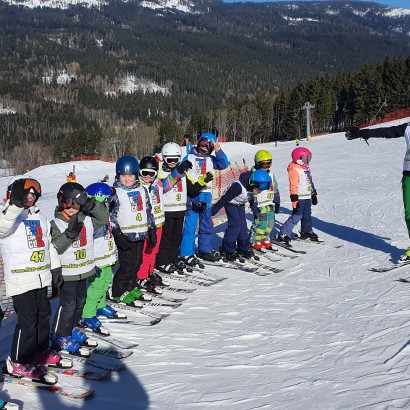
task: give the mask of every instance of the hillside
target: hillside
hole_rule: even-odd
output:
[[[91,8],[80,7],[73,2],[68,9],[33,8],[17,7],[0,2],[0,95],[25,101],[48,100],[71,104],[78,102],[90,108],[109,109],[125,119],[159,118],[171,109],[188,116],[195,106],[218,107],[240,96],[261,91],[272,92],[282,87],[316,76],[358,69],[366,63],[381,62],[385,56],[408,54],[410,39],[410,14],[405,10],[393,9],[372,3],[361,2],[277,3],[242,3],[228,4],[215,1],[197,3],[190,13],[162,7],[148,9],[147,2],[127,2],[114,1]],[[29,1],[18,1],[19,5],[34,5]],[[66,7],[70,2],[55,2]]]
[[[357,114],[361,122],[372,120],[384,98],[392,111],[409,107],[407,85],[400,80],[410,69],[406,59],[410,43],[410,11],[363,2],[241,3],[229,4],[213,0],[199,1],[118,1],[91,3],[63,0],[49,1],[0,1],[0,158],[13,157],[13,164],[20,163],[26,169],[58,158],[64,160],[80,155],[114,156],[112,138],[116,138],[122,151],[150,153],[156,145],[168,139],[181,140],[184,133],[190,137],[214,129],[234,140],[261,142],[274,138],[293,138],[303,132],[304,120],[300,107],[309,100],[316,105],[314,129],[318,132],[347,128]],[[32,161],[32,149],[42,153],[45,162]],[[365,69],[371,63],[383,64],[382,68]],[[169,119],[171,123],[161,129],[162,121]],[[26,147],[20,152],[11,151],[20,145]],[[343,77],[332,80],[336,73]],[[383,63],[387,55],[392,60]],[[301,85],[293,92],[295,84]]]

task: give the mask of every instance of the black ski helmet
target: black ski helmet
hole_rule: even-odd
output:
[[[60,209],[64,209],[67,204],[70,205],[76,202],[76,197],[79,192],[85,192],[84,188],[81,184],[74,182],[67,182],[61,186],[57,194],[58,204]]]
[[[158,172],[159,168],[159,165],[155,157],[151,156],[146,156],[141,159],[139,165],[140,170],[145,169],[152,169]]]

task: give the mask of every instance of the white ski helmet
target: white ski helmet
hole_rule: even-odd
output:
[[[168,163],[168,159],[176,159],[178,164],[181,160],[182,152],[181,148],[177,143],[173,142],[167,142],[163,147],[161,152],[164,162]],[[172,162],[176,162],[174,161],[169,161]]]

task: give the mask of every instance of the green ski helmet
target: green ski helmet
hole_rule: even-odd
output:
[[[254,160],[255,160],[255,165],[257,165],[261,162],[268,161],[272,161],[272,156],[270,152],[266,150],[260,150],[256,152]]]

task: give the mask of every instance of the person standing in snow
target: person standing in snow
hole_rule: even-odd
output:
[[[279,213],[280,207],[280,197],[277,180],[271,169],[272,161],[272,156],[270,152],[266,150],[259,150],[255,155],[255,164],[252,169],[253,171],[259,169],[263,170],[269,175],[271,182],[269,189],[263,191],[256,195],[252,207],[254,218],[250,232],[250,236],[251,246],[256,250],[263,252],[264,249],[272,249],[272,244],[270,241],[270,236],[275,224],[275,214]]]
[[[317,205],[317,193],[313,183],[310,167],[309,165],[313,154],[307,148],[299,147],[292,151],[292,161],[287,167],[288,172],[290,195],[293,210],[292,214],[283,225],[276,239],[289,245],[292,239],[293,228],[301,221],[301,232],[300,239],[315,241],[319,240],[317,234],[313,232],[312,228],[311,205]]]
[[[158,161],[152,156],[146,156],[140,160],[140,167],[138,176],[140,183],[148,190],[154,217],[156,229],[156,242],[152,247],[148,237],[145,241],[142,256],[142,262],[137,273],[137,285],[148,292],[157,293],[161,293],[161,290],[156,286],[165,286],[169,285],[158,273],[154,272],[154,268],[162,237],[165,220],[164,195],[169,192],[181,177],[181,175],[192,165],[187,161],[181,166],[174,169],[173,172],[162,179],[158,178],[159,166]]]
[[[114,277],[110,297],[114,302],[134,305],[136,300],[145,298],[144,294],[137,285],[136,275],[142,263],[144,245],[147,241],[149,248],[155,248],[157,240],[155,221],[149,191],[138,179],[140,169],[138,160],[134,156],[126,155],[119,158],[116,163],[116,175],[114,186],[116,193],[111,199],[110,214],[113,235],[117,246],[119,267]]]
[[[95,276],[94,242],[93,238],[95,230],[108,223],[108,210],[104,205],[92,198],[88,198],[83,186],[75,182],[69,182],[62,185],[57,193],[58,205],[55,210],[55,217],[51,222],[51,229],[52,241],[60,257],[63,279],[60,285],[60,292],[59,305],[56,311],[53,324],[52,347],[57,350],[66,350],[72,353],[77,353],[85,355],[91,354],[86,349],[81,349],[81,344],[84,340],[84,335],[75,328],[79,325],[98,331],[101,327],[101,322],[95,317],[81,319],[87,291],[87,279]]]
[[[199,261],[195,256],[195,244],[197,224],[199,219],[198,246],[198,257],[208,261],[216,261],[220,259],[219,252],[213,251],[213,235],[214,233],[211,214],[212,208],[212,201],[211,182],[213,179],[213,171],[226,169],[229,164],[226,154],[221,149],[220,145],[217,141],[215,135],[211,133],[203,133],[198,140],[197,146],[193,148],[186,158],[189,161],[193,164],[193,168],[186,172],[190,179],[194,182],[202,180],[205,186],[201,192],[190,200],[191,206],[187,209],[180,254],[184,261],[188,265],[198,265]],[[215,155],[210,154],[215,150]]]
[[[375,128],[373,129],[361,129],[357,127],[354,127],[350,130],[346,132],[346,138],[350,140],[362,138],[366,141],[370,138],[387,138],[385,139],[404,137],[406,142],[406,148],[403,165],[402,188],[405,218],[409,239],[410,237],[410,122],[396,126]],[[410,261],[410,245],[401,257],[400,261]]]
[[[164,201],[165,221],[163,229],[162,237],[156,262],[156,267],[160,272],[167,273],[179,273],[182,275],[184,270],[189,270],[180,255],[180,250],[183,234],[183,227],[187,206],[188,198],[197,196],[206,185],[201,183],[200,181],[192,182],[187,172],[193,165],[188,161],[182,161],[182,150],[180,146],[174,142],[168,142],[163,147],[161,153],[163,161],[160,165],[158,174],[158,178],[163,179],[167,178],[176,169],[180,171],[181,177],[168,192],[164,192]]]
[[[88,279],[89,285],[82,315],[83,318],[94,318],[101,316],[110,318],[117,317],[126,317],[107,304],[106,294],[112,282],[113,274],[113,268],[117,260],[117,251],[112,232],[110,220],[106,225],[94,230],[94,249],[95,265],[96,274]],[[107,209],[109,208],[109,198],[115,194],[115,190],[107,184],[102,182],[96,182],[86,187],[86,192],[88,197],[93,198],[97,201],[104,204]]]
[[[263,170],[256,170],[254,171],[248,171],[241,174],[238,181],[234,181],[227,189],[220,199],[212,207],[212,216],[216,215],[222,207],[225,207],[228,220],[228,226],[225,232],[221,248],[222,257],[228,261],[235,262],[245,262],[241,257],[258,260],[259,258],[255,256],[252,249],[250,249],[249,234],[245,212],[245,204],[248,202],[253,202],[255,196],[269,189],[271,185],[271,180],[269,174]]]
[[[57,378],[53,375],[48,373],[44,365],[49,365],[65,367],[72,367],[72,361],[65,359],[49,348],[50,325],[49,321],[51,313],[50,303],[47,297],[47,287],[51,285],[53,281],[56,286],[62,281],[60,260],[56,250],[51,242],[50,223],[47,218],[36,205],[38,200],[42,193],[40,183],[35,179],[21,176],[13,178],[9,183],[7,194],[7,201],[0,212],[0,246],[4,264],[6,294],[12,298],[14,310],[17,314],[17,323],[15,329],[10,356],[6,359],[6,367],[8,373],[17,377],[24,377],[52,384],[57,382]]]

